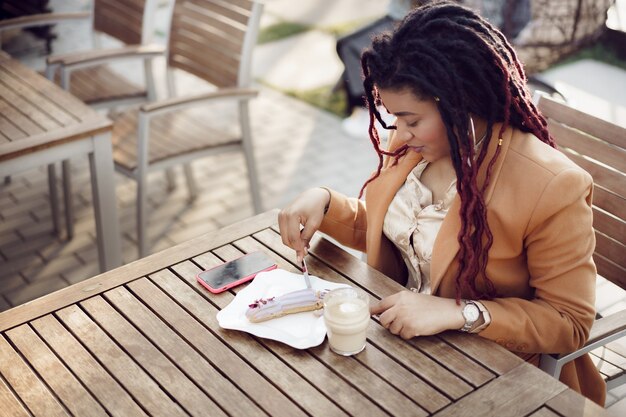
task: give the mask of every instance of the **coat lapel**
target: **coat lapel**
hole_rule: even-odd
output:
[[[435,294],[442,279],[450,267],[459,250],[458,236],[461,226],[460,211],[461,203],[458,194],[454,199],[437,235],[434,245],[431,262],[431,292]],[[509,127],[502,136],[502,142],[500,154],[492,169],[490,182],[485,192],[485,204],[488,205],[499,177],[505,157],[510,145],[513,130]],[[478,174],[478,183],[479,189],[484,184],[486,176],[486,167],[493,156],[498,146],[499,141],[498,133],[502,124],[495,124],[493,128],[493,134],[489,144],[488,152]]]

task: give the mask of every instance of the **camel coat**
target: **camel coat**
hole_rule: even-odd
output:
[[[497,289],[498,298],[483,303],[491,315],[491,324],[478,334],[505,347],[537,366],[540,353],[567,353],[581,347],[587,339],[595,316],[595,290],[596,270],[592,259],[595,243],[591,213],[592,177],[559,152],[531,135],[514,129],[507,129],[503,135],[500,154],[492,170],[491,179],[485,193],[488,221],[493,237],[493,244],[489,252],[487,274]],[[421,159],[421,154],[409,152],[394,166],[392,157],[385,159],[381,175],[367,187],[365,202],[331,191],[331,203],[320,229],[344,245],[366,252],[368,264],[402,283],[406,282],[407,272],[399,251],[383,234],[382,227],[387,208],[409,173]],[[434,245],[431,266],[431,287],[433,295],[455,298],[455,273],[459,267],[456,258],[459,247],[457,236],[460,229],[460,199],[457,194],[442,224]],[[606,385],[587,354],[586,355],[562,367],[561,381],[599,404],[604,404]],[[489,161],[499,143],[496,136],[491,140],[485,161]],[[402,143],[391,136],[389,150],[397,149]],[[485,162],[478,178],[480,187],[485,178]],[[501,127],[497,124],[493,130],[495,136]]]

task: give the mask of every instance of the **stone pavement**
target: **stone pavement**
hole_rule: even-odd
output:
[[[258,46],[255,52],[253,72],[261,94],[252,104],[252,125],[263,200],[266,209],[283,206],[301,191],[311,186],[325,185],[354,196],[376,165],[377,160],[366,135],[359,139],[349,136],[341,130],[341,118],[283,94],[280,90],[304,90],[325,86],[332,88],[343,69],[335,53],[335,37],[329,29],[341,25],[359,25],[384,14],[386,3],[378,0],[322,0],[299,2],[288,0],[267,0],[262,23],[263,27],[283,21],[313,25],[312,29],[301,34]],[[70,241],[52,235],[45,167],[13,177],[10,184],[0,186],[0,311],[98,274],[95,232],[88,166],[85,160],[72,160],[74,200],[76,215],[75,237]],[[198,160],[193,165],[201,192],[197,201],[189,202],[182,172],[177,171],[177,187],[168,193],[164,175],[154,174],[150,179],[149,235],[155,252],[252,215],[244,162],[241,156],[228,154]],[[543,76],[563,92],[573,106],[626,126],[626,71],[594,61],[581,61],[547,71]],[[123,255],[125,263],[138,259],[135,244],[135,183],[117,174],[116,188],[123,242]],[[40,43],[16,39],[4,47],[34,69],[43,69],[43,48]],[[57,26],[59,38],[54,47],[59,52],[84,48],[88,27],[75,24]],[[597,308],[605,313],[626,307],[624,291],[605,281],[598,283]],[[51,5],[57,10],[75,10],[88,7],[89,0],[51,0]],[[163,42],[167,24],[167,0],[163,0],[157,25],[157,41]],[[626,389],[618,389],[608,397],[615,410],[626,410]],[[203,89],[196,79],[177,75],[182,86],[181,93]],[[119,66],[125,74],[137,74],[136,68]],[[162,67],[157,61],[157,75]]]
[[[308,66],[290,68],[283,60],[301,62],[300,58],[288,54],[306,49],[303,45],[325,45],[328,49],[326,57],[334,57],[334,37],[321,31],[314,39],[306,34],[282,41],[259,47],[255,55],[255,73],[261,93],[251,106],[253,132],[263,200],[265,209],[281,207],[306,188],[317,185],[325,185],[355,196],[377,161],[368,140],[356,140],[341,132],[340,118],[264,86],[266,82],[260,69],[264,68],[271,82],[304,79],[333,84],[342,70],[337,63],[333,66]],[[13,177],[10,184],[0,186],[0,311],[98,274],[97,256],[89,174],[86,160],[72,160],[72,177],[76,216],[75,237],[70,241],[52,235],[45,167]],[[199,199],[189,203],[182,173],[177,171],[178,188],[171,192],[167,191],[164,176],[156,174],[150,178],[150,194],[149,235],[155,252],[252,215],[252,211],[243,156],[226,154],[196,161],[193,165],[201,189]],[[123,233],[123,255],[125,264],[138,258],[135,243],[135,182],[117,174],[117,195],[121,229]],[[54,44],[55,53],[82,49],[88,36],[88,25],[58,25],[59,41]],[[44,68],[43,44],[32,41],[5,45],[9,51],[33,68]],[[280,15],[281,7],[291,2],[269,1],[262,25],[293,17]],[[88,0],[54,0],[50,3],[57,10],[75,10],[88,7]],[[177,74],[180,94],[204,88],[195,78]],[[157,30],[157,40],[164,41],[167,2],[163,2],[162,12]],[[126,63],[118,68],[126,74],[142,74]],[[155,65],[158,78],[162,78],[162,62]],[[303,85],[286,83],[289,88],[309,88]],[[318,17],[321,10],[306,9]],[[104,45],[114,44],[105,38]],[[325,13],[333,8],[324,6]]]

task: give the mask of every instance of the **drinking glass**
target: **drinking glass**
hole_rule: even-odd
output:
[[[366,331],[370,320],[369,307],[369,297],[363,292],[350,287],[334,289],[324,296],[324,319],[327,330],[330,349],[340,355],[348,356],[356,354],[360,352],[365,348],[366,342]]]

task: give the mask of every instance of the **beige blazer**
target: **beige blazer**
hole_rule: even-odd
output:
[[[596,270],[592,258],[595,245],[591,211],[592,177],[558,151],[545,144],[532,135],[508,128],[503,135],[500,154],[492,169],[490,182],[485,194],[488,221],[494,240],[488,257],[487,274],[497,289],[498,298],[483,302],[492,317],[491,324],[479,334],[502,345],[532,363],[538,364],[540,353],[566,353],[581,347],[587,339],[595,316],[595,288]],[[331,203],[320,230],[345,245],[366,252],[368,264],[402,283],[406,282],[407,272],[400,255],[393,244],[383,235],[382,226],[388,206],[409,173],[421,159],[421,155],[410,152],[394,166],[392,158],[386,158],[380,176],[367,186],[365,202],[331,191]],[[456,258],[459,248],[457,237],[460,227],[460,199],[457,194],[444,220],[434,245],[431,267],[431,287],[434,295],[451,298],[456,296],[454,278],[458,265]],[[564,366],[560,380],[600,404],[604,403],[606,388],[588,355]],[[489,161],[498,145],[498,140],[494,135],[485,161]],[[391,135],[389,150],[395,150],[402,144]],[[479,173],[479,187],[485,180],[485,167]],[[493,131],[496,136],[500,128],[497,124]]]

